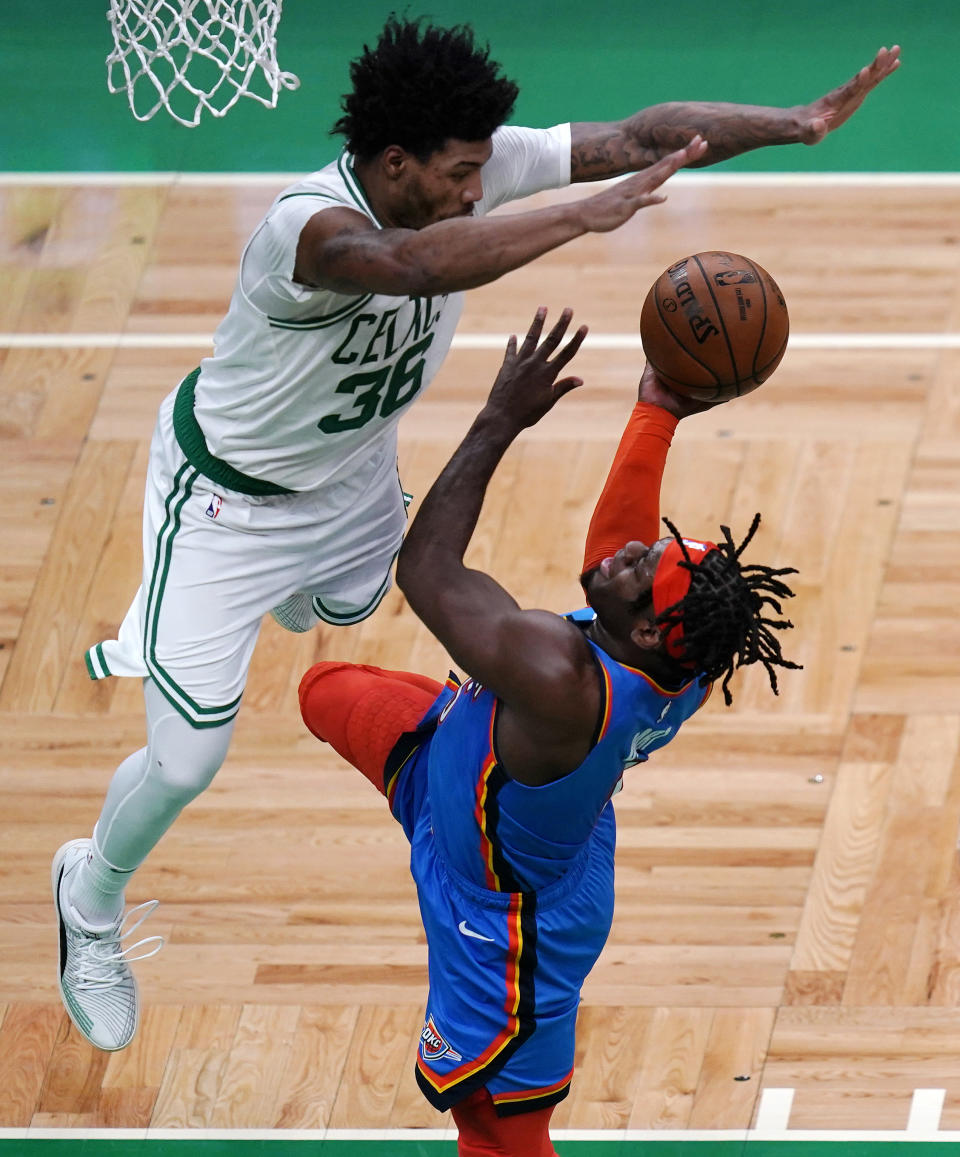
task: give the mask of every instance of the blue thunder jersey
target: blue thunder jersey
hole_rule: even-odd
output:
[[[387,765],[387,795],[412,845],[411,862],[429,947],[430,990],[416,1073],[423,1093],[437,1108],[445,1109],[486,1085],[501,1116],[558,1102],[568,1091],[573,1066],[575,1022],[581,987],[607,939],[613,915],[615,823],[611,801],[625,770],[668,742],[710,694],[695,678],[674,692],[661,688],[641,671],[618,663],[590,642],[603,695],[593,748],[580,766],[551,784],[531,788],[509,778],[497,751],[497,722],[502,703],[492,692],[469,679],[459,686],[451,679],[417,730],[400,740]]]

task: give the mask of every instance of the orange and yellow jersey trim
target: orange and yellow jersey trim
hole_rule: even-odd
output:
[[[487,737],[489,750],[476,783],[476,802],[474,812],[480,835],[479,848],[484,867],[486,886],[495,891],[502,891],[502,870],[498,871],[498,855],[495,843],[496,810],[493,804],[495,793],[501,784],[498,775],[499,763],[495,750],[494,739],[497,705],[491,711]]]
[[[417,1060],[417,1079],[423,1092],[436,1108],[446,1109],[482,1086],[491,1075],[499,1071],[508,1058],[534,1031],[535,992],[534,977],[537,955],[536,893],[511,893],[505,914],[507,938],[507,946],[503,961],[502,983],[504,1020],[502,1028],[475,1057],[443,1073],[435,1071],[420,1051]]]
[[[387,760],[384,770],[384,792],[392,814],[396,814],[395,803],[397,789],[403,772],[411,763],[435,729],[437,719],[433,718],[426,725],[422,724],[418,729],[401,735]],[[446,680],[440,695],[455,694],[460,685],[459,680],[451,673]]]
[[[567,1096],[572,1080],[574,1070],[572,1068],[565,1077],[553,1084],[537,1088],[495,1093],[491,1095],[498,1116],[503,1117],[529,1112],[555,1104]]]
[[[598,725],[590,748],[596,747],[606,735],[611,721],[613,694],[610,674],[605,665],[598,662],[597,666],[600,675],[602,702],[600,711],[598,715]]]

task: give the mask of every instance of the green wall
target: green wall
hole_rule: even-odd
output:
[[[848,77],[882,45],[902,44],[904,63],[850,124],[814,150],[798,146],[755,153],[724,166],[739,170],[955,171],[960,165],[956,69],[960,40],[960,0],[794,0],[740,0],[734,4],[585,0],[489,0],[471,5],[461,0],[424,0],[407,6],[387,0],[286,0],[279,35],[279,65],[301,76],[299,91],[282,93],[276,111],[244,99],[221,120],[210,118],[193,130],[179,125],[162,111],[146,124],[133,120],[124,97],[107,92],[104,61],[112,43],[106,15],[107,0],[0,0],[0,171],[309,171],[334,157],[339,144],[327,134],[348,81],[348,63],[394,8],[446,24],[469,20],[522,89],[515,122],[533,125],[623,117],[638,107],[670,99],[709,99],[778,104],[804,103]]]

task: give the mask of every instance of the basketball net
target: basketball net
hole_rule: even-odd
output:
[[[108,88],[113,93],[126,92],[133,117],[146,122],[163,106],[181,125],[196,127],[204,108],[215,117],[223,117],[241,96],[249,96],[271,109],[276,106],[280,88],[295,89],[300,85],[297,75],[280,71],[276,57],[276,30],[280,19],[283,0],[111,0],[108,15],[115,46],[107,58]]]

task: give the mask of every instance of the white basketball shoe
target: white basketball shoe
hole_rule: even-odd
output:
[[[53,859],[51,878],[59,931],[59,986],[64,1006],[77,1029],[91,1043],[104,1051],[117,1051],[129,1045],[138,1027],[139,1005],[137,985],[129,963],[155,955],[163,945],[162,937],[151,936],[131,944],[124,944],[159,904],[154,899],[134,908],[107,927],[85,927],[68,900],[70,878],[87,856],[91,846],[90,839],[77,839],[62,845]]]

